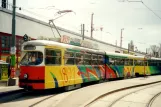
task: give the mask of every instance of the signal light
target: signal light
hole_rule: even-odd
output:
[[[29,38],[28,35],[25,34],[23,37],[24,42],[25,41],[28,41]]]

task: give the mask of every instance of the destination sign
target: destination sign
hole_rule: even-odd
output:
[[[25,47],[24,45],[24,50],[35,50],[37,48],[35,46],[31,45],[26,45]]]

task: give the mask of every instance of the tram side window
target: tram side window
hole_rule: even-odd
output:
[[[134,63],[135,61],[135,66],[143,66],[143,61],[141,60],[135,60]]]
[[[152,66],[151,60],[148,60],[148,66]]]
[[[133,66],[133,59],[129,59],[129,65],[132,66]]]
[[[99,65],[103,65],[104,63],[104,56],[102,55],[98,55],[98,63]]]
[[[115,60],[115,64],[118,65],[120,65],[120,58],[116,58]]]
[[[124,65],[124,59],[120,58],[116,58],[115,62],[117,66],[118,65]]]
[[[130,65],[129,62],[130,62],[129,59],[125,59],[124,64],[125,66],[129,66]]]
[[[157,64],[157,66],[160,66],[160,61],[158,59]]]
[[[159,66],[161,66],[161,61],[159,61]]]
[[[159,66],[159,60],[156,60],[156,66]]]
[[[147,61],[143,61],[143,66],[147,66]]]
[[[87,65],[91,65],[91,54],[86,53],[85,55],[84,53],[84,64]]]
[[[149,66],[154,66],[154,62],[153,64],[154,61],[153,60],[149,60],[148,63]]]
[[[73,52],[65,51],[65,61],[64,59],[66,65],[67,64],[72,65],[76,62],[74,62],[74,58],[75,54],[74,56],[75,53]]]
[[[75,61],[77,65],[83,65],[83,57],[84,57],[83,53],[76,53],[76,57],[75,60],[77,61]]]
[[[92,65],[98,65],[98,55],[94,54],[92,54]]]
[[[53,64],[60,65],[61,63],[61,50],[56,50],[46,49],[46,59],[45,64]]]
[[[149,61],[151,62],[151,66],[156,66],[157,64],[158,63],[154,60]]]
[[[148,66],[151,66],[151,63],[149,59],[148,62]]]
[[[109,64],[111,65],[115,65],[116,61],[115,62],[115,58],[109,58]]]

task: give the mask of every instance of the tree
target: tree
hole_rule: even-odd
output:
[[[155,45],[151,45],[150,47],[152,56],[157,57],[159,57],[159,47]]]
[[[159,56],[161,59],[161,42],[159,45]]]
[[[132,51],[134,51],[134,44],[132,40],[131,40],[129,44],[128,42],[128,49]]]

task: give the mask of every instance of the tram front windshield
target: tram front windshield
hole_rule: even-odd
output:
[[[22,65],[37,65],[41,64],[43,60],[43,56],[42,52],[38,52],[34,51],[35,52],[26,52],[22,59],[20,63]]]

